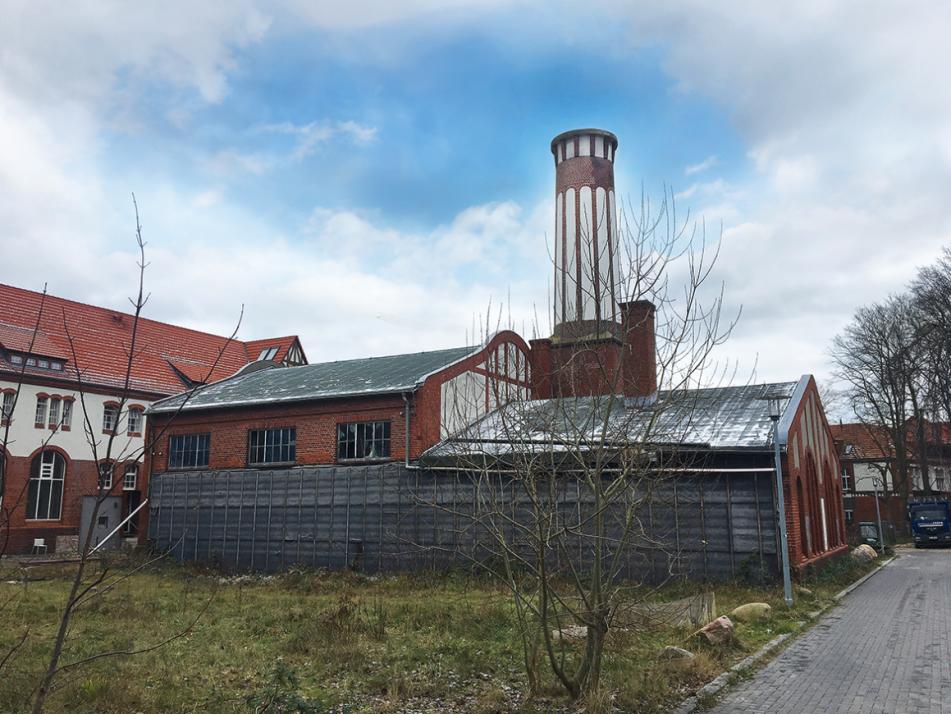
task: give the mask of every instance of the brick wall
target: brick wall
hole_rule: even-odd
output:
[[[30,465],[34,455],[27,457],[10,457],[7,470],[7,485],[4,500],[5,506],[11,509],[9,539],[6,549],[7,554],[29,553],[35,538],[45,539],[48,550],[53,551],[58,536],[75,535],[79,530],[83,496],[97,495],[98,485],[96,462],[89,460],[70,460],[62,450],[52,449],[61,453],[66,462],[61,513],[59,520],[27,520],[27,499]],[[2,544],[3,534],[0,534],[0,548]]]

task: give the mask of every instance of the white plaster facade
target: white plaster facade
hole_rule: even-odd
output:
[[[79,390],[43,385],[23,384],[11,419],[7,451],[12,457],[27,457],[43,445],[57,446],[65,451],[71,460],[76,459],[93,461],[93,454],[86,433],[83,411]],[[42,429],[35,426],[37,398],[40,394],[74,400],[69,430],[49,428],[49,402],[47,408],[46,424]],[[103,419],[106,402],[119,402],[119,396],[87,393],[83,397],[94,437],[98,442],[99,457],[103,458],[109,434],[103,433]],[[115,460],[137,459],[141,457],[144,443],[142,436],[128,436],[128,412],[125,408],[120,416],[116,438],[113,443],[111,458]],[[0,391],[16,388],[16,383],[0,380]],[[151,402],[134,399],[128,403],[147,408]],[[145,434],[145,415],[143,414],[139,434]]]

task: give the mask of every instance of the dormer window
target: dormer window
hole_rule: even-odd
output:
[[[31,367],[56,371],[63,371],[64,365],[63,361],[49,358],[32,356],[20,353],[10,353],[9,358],[10,362],[15,365],[24,365]]]
[[[18,354],[12,354],[10,357],[11,363],[19,365],[23,365],[23,356]]]
[[[268,347],[262,350],[258,358],[258,361],[265,360],[272,360],[276,355],[279,349],[276,345],[272,347]]]

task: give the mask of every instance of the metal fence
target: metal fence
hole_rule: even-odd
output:
[[[486,483],[452,471],[409,470],[399,464],[352,467],[303,467],[285,470],[238,470],[156,474],[151,481],[149,536],[157,548],[168,549],[177,560],[211,562],[227,570],[274,571],[300,566],[334,569],[354,568],[368,572],[463,568],[493,556],[492,538],[471,516],[487,496]],[[622,576],[657,581],[674,575],[697,579],[772,578],[777,571],[775,521],[771,478],[765,473],[682,475],[661,481],[640,513],[641,530],[621,551]],[[568,477],[558,482],[557,511],[564,523],[584,523],[594,504],[577,482]],[[490,497],[503,504],[515,524],[528,506],[521,489],[508,477],[499,476],[489,485]],[[579,533],[574,546],[553,554],[555,560],[570,559],[576,567],[584,568],[591,540]],[[519,531],[511,525],[505,539],[519,548]],[[620,527],[621,513],[608,513],[608,529]]]

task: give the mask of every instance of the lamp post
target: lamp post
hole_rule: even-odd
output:
[[[882,527],[879,502],[878,479],[873,477],[873,484],[876,512],[877,528],[878,532],[879,550],[883,555],[885,551],[885,539]],[[883,484],[883,491],[884,489],[884,482]]]
[[[787,606],[791,607],[793,603],[789,558],[785,503],[783,487],[781,455],[779,440],[778,422],[782,414],[784,397],[767,397],[768,409],[773,428],[773,438],[775,469],[775,485],[777,497],[777,519],[780,531],[780,551],[783,575],[784,597]]]

